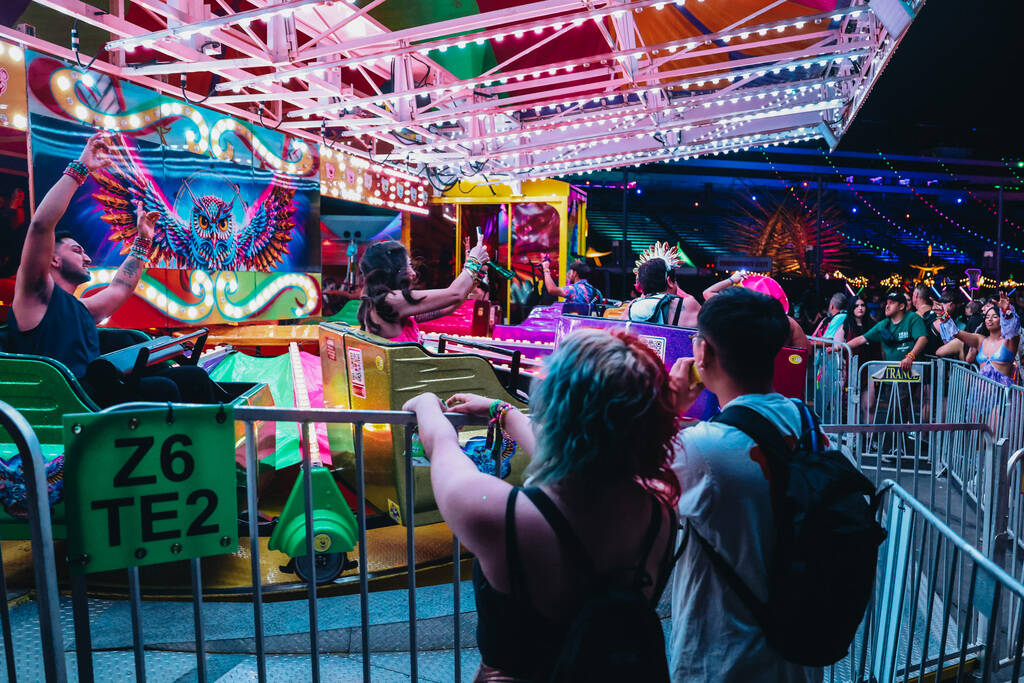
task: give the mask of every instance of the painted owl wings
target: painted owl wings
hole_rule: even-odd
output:
[[[122,145],[111,150],[112,164],[91,174],[101,187],[93,196],[103,208],[102,220],[111,225],[112,229],[108,239],[119,244],[119,253],[126,255],[136,234],[136,203],[141,201],[145,211],[155,211],[160,214],[156,224],[151,259],[154,264],[162,262],[171,267],[194,267],[179,262],[178,255],[184,253],[188,236],[188,227],[178,219],[166,199],[154,186],[149,175],[135,156]]]
[[[296,208],[293,202],[295,192],[295,188],[272,182],[255,205],[245,226],[238,230],[235,237],[235,258],[233,266],[235,270],[245,270],[270,271],[285,258],[295,225],[294,216]]]
[[[124,144],[112,153],[114,164],[92,174],[101,187],[93,196],[104,209],[103,220],[113,227],[109,239],[120,244],[119,253],[127,254],[136,233],[135,203],[141,201],[146,211],[157,211],[160,215],[156,225],[151,256],[153,263],[170,268],[198,268],[208,270],[247,270],[270,271],[284,259],[295,223],[294,189],[271,183],[248,213],[246,224],[236,229],[231,219],[233,204],[211,196],[198,196],[185,184],[192,206],[188,223],[179,217],[138,160]]]

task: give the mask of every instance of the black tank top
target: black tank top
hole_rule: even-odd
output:
[[[520,560],[515,527],[514,507],[517,494],[521,491],[531,499],[554,530],[563,546],[582,548],[577,539],[562,541],[563,535],[572,534],[568,522],[542,489],[513,487],[507,502],[505,522],[507,565],[511,594],[502,593],[491,586],[484,575],[478,560],[474,561],[473,580],[475,599],[478,616],[477,643],[483,663],[508,675],[529,680],[546,680],[560,651],[572,621],[572,615],[564,621],[552,620],[534,609],[528,594],[524,569]],[[650,525],[643,543],[642,556],[635,570],[646,573],[645,568],[661,524],[662,504],[654,503]],[[661,575],[651,597],[652,605],[656,604],[666,584],[672,557],[672,538],[659,567]]]
[[[39,324],[31,330],[20,331],[13,309],[9,311],[8,350],[13,353],[30,354],[52,358],[64,364],[75,377],[82,378],[89,363],[100,355],[100,348],[97,326],[91,314],[82,302],[55,284],[45,313]]]

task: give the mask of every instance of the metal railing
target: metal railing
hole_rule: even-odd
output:
[[[883,482],[882,519],[889,536],[880,550],[875,594],[848,656],[826,671],[826,681],[875,681],[879,683],[914,680],[1020,680],[1024,650],[1024,629],[1019,628],[1024,586],[942,522],[940,518],[893,481]],[[1006,619],[1012,616],[1018,628],[1007,632]]]
[[[998,644],[1005,660],[1020,664],[1020,602],[1024,596],[1009,574],[999,574],[983,554],[999,558],[997,544],[1007,537],[1006,520],[1015,518],[1008,509],[1010,478],[1004,465],[1008,458],[1006,438],[994,442],[982,426],[974,424],[914,425],[827,425],[825,431],[862,439],[868,432],[938,434],[979,433],[983,450],[978,459],[976,495],[960,497],[958,510],[947,503],[945,521],[928,507],[938,507],[934,476],[930,477],[929,504],[919,502],[897,485],[885,495],[913,511],[912,522],[887,507],[886,525],[891,533],[879,563],[879,593],[849,657],[831,670],[831,675],[871,671],[878,680],[896,680],[883,672],[926,672],[947,665],[947,634],[938,641],[940,651],[929,645],[920,657],[921,648],[885,645],[894,632],[903,643],[909,623],[911,645],[917,624],[914,611],[908,621],[902,605],[918,604],[897,591],[913,584],[913,596],[928,595],[921,613],[944,615],[937,623],[956,635],[962,657],[979,656]],[[246,495],[251,572],[253,640],[258,680],[267,681],[267,651],[257,512],[255,423],[267,421],[299,422],[306,519],[313,519],[314,500],[308,426],[317,423],[353,423],[356,500],[365,501],[363,426],[376,424],[409,425],[416,421],[413,412],[239,407],[233,412],[246,430]],[[28,426],[12,411],[3,423],[24,434],[14,439],[20,452],[29,454],[26,475],[37,497],[32,507],[38,534],[33,536],[39,604],[47,680],[66,680],[60,628],[51,530],[46,499],[41,455]],[[370,602],[365,505],[357,504],[359,564],[358,568],[361,656],[364,681],[371,679]],[[92,680],[94,673],[86,578],[72,578],[72,606],[79,680]],[[408,568],[409,672],[414,681],[419,675],[418,659],[415,512],[410,504],[406,512],[406,560]],[[129,570],[129,603],[132,620],[132,646],[137,680],[145,679],[146,663],[138,566]],[[203,583],[197,560],[191,560],[195,651],[199,681],[207,678],[204,630]],[[461,561],[459,539],[452,537],[453,578],[452,645],[456,681],[461,679]],[[320,678],[321,641],[316,581],[307,583],[310,671],[313,681]],[[416,501],[410,430],[405,429],[405,500]],[[975,590],[979,575],[1000,585],[994,603],[1013,599],[1012,605],[991,610],[978,602],[992,590]],[[306,550],[315,568],[317,552],[310,525],[306,525]],[[448,414],[454,425],[483,424],[483,420]],[[962,533],[959,537],[948,522],[958,520]],[[882,468],[874,466],[874,477],[881,484]],[[865,466],[865,453],[859,452],[858,465]],[[904,473],[896,462],[896,478]],[[119,406],[120,411],[140,406]],[[934,620],[928,616],[926,632]],[[11,630],[4,622],[5,638]]]
[[[858,383],[858,359],[848,344],[824,338],[810,337],[812,344],[812,361],[807,376],[805,396],[823,424],[857,424],[859,409],[858,398],[859,394]]]
[[[830,435],[838,435],[855,446],[849,453],[858,468],[879,487],[884,479],[891,479],[911,490],[912,494],[962,537],[989,552],[998,537],[1005,532],[1011,490],[1005,466],[1010,454],[1006,438],[995,439],[983,424],[954,424],[860,425],[823,425],[822,429]],[[951,476],[947,481],[933,475],[926,456],[917,453],[905,458],[881,459],[861,447],[869,436],[895,435],[911,436],[921,450],[923,443],[933,442],[942,437],[971,435],[978,442],[977,451],[965,458],[968,486],[962,486]]]
[[[26,492],[26,503],[33,558],[35,585],[38,609],[40,642],[43,654],[44,673],[47,681],[62,681],[67,678],[59,610],[56,567],[44,461],[37,436],[25,418],[7,403],[0,401],[0,427],[6,432],[21,458]],[[17,677],[15,651],[8,605],[8,594],[5,570],[0,549],[0,612],[5,658],[6,680],[15,681]]]
[[[259,528],[257,522],[257,468],[255,422],[299,422],[305,518],[313,519],[314,500],[308,427],[316,423],[353,423],[356,500],[365,501],[363,427],[367,425],[411,425],[416,423],[415,413],[396,411],[364,411],[325,409],[296,409],[245,406],[234,408],[234,418],[244,424],[246,443],[246,494],[253,605],[254,641],[258,681],[268,681],[266,661],[264,599],[260,565]],[[72,602],[76,634],[75,645],[80,680],[89,681],[94,676],[92,639],[89,628],[88,584],[84,576],[79,575],[72,578]],[[365,504],[355,506],[358,524],[361,655],[364,681],[371,680],[369,597]],[[406,508],[406,556],[408,571],[408,601],[410,676],[415,681],[418,676],[416,605],[415,518],[414,504]],[[145,680],[146,667],[138,567],[128,569],[134,652],[137,680]],[[206,680],[206,656],[203,644],[203,587],[198,558],[191,561],[197,669],[199,681]],[[459,540],[453,534],[452,553],[454,570],[453,645],[455,679],[461,681],[461,598],[459,589],[461,578],[461,557]],[[316,580],[307,581],[309,621],[310,673],[313,681],[320,680],[320,648],[319,617]],[[415,501],[411,435],[413,430],[405,429],[405,500]],[[486,420],[458,414],[445,414],[455,426],[486,424]],[[315,568],[317,551],[314,543],[313,526],[306,523],[306,551]],[[142,407],[152,408],[154,404],[125,404],[115,408],[119,411]]]

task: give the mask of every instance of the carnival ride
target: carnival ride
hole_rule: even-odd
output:
[[[144,13],[124,2],[106,13],[78,0],[32,0],[103,33],[107,55],[82,63],[76,26],[70,52],[45,29],[37,35],[0,26],[0,68],[9,87],[0,90],[0,124],[26,132],[29,194],[38,197],[59,177],[66,151],[97,129],[121,136],[125,155],[110,173],[94,179],[73,205],[68,225],[100,258],[80,297],[108,286],[120,256],[115,237],[131,230],[124,203],[138,197],[163,208],[167,255],[180,246],[182,259],[165,258],[145,276],[132,299],[105,324],[156,331],[210,329],[210,341],[288,360],[277,402],[305,406],[315,380],[301,352],[319,352],[325,405],[394,410],[415,393],[431,388],[442,397],[467,390],[501,397],[525,409],[527,380],[556,345],[559,331],[581,326],[614,327],[648,335],[667,363],[689,343],[689,330],[570,315],[557,306],[535,308],[521,325],[498,324],[482,306],[427,326],[426,345],[388,343],[337,322],[281,327],[278,320],[308,321],[320,303],[319,236],[311,208],[321,196],[404,212],[403,240],[415,251],[418,235],[408,217],[454,208],[454,271],[459,270],[462,236],[479,225],[500,266],[523,276],[538,257],[550,257],[561,285],[571,256],[587,253],[585,199],[578,190],[547,177],[816,139],[835,148],[924,1],[918,0],[692,3],[663,0],[551,0],[459,5],[418,1],[412,14],[401,3],[304,0],[223,6],[146,3]],[[301,586],[282,566],[319,581],[350,578],[351,508],[365,502],[342,498],[351,479],[353,427],[335,425],[306,434],[328,517],[327,548],[312,567],[295,541],[306,517],[294,504],[297,478],[292,477],[295,448],[265,427],[257,432],[263,513],[280,517],[269,539],[261,539],[262,582],[285,593]],[[423,566],[450,561],[451,534],[439,520],[430,495],[428,466],[415,466],[416,500],[407,500],[400,461],[413,438],[400,428],[369,424],[363,427],[371,511],[399,522],[415,509]],[[52,461],[64,452],[61,417],[98,410],[66,368],[48,359],[0,354],[1,397],[28,416]],[[134,339],[150,350],[118,351],[107,368],[130,379],[133,366],[180,356],[199,362],[198,338]],[[223,596],[246,593],[248,566],[233,555],[203,560],[209,593]],[[411,569],[393,548],[405,542],[397,526],[375,527],[369,570],[374,576],[393,577]],[[273,400],[266,369],[254,364],[232,391],[239,405],[267,405]],[[153,567],[146,584],[171,594],[182,587],[175,570]],[[242,352],[220,349],[202,361],[226,374]],[[217,247],[216,260],[184,258],[200,238]],[[20,521],[0,519],[4,543],[19,536]],[[235,233],[246,254],[226,254],[233,243],[211,226]],[[120,575],[92,583],[100,590],[123,591]],[[495,293],[506,314],[514,297],[510,286]],[[193,166],[203,166],[207,185],[221,186],[200,190]],[[515,456],[509,477],[522,478],[523,458]]]

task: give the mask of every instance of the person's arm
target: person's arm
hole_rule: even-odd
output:
[[[1000,298],[998,304],[998,309],[1000,313],[1000,325],[1005,347],[1010,351],[1012,355],[1016,356],[1019,347],[1020,335],[1020,320],[1016,311],[1012,306],[1005,292],[1000,292]]]
[[[420,314],[415,316],[416,322],[425,322],[433,320],[452,314],[461,307],[464,301],[454,303],[442,309]]]
[[[920,357],[927,345],[928,340],[926,335],[917,337],[914,347],[900,362],[900,368],[906,371],[911,369],[913,362]]]
[[[462,271],[448,287],[444,289],[421,290],[414,293],[415,302],[408,302],[401,292],[391,292],[387,297],[387,303],[393,308],[400,318],[413,317],[425,313],[460,305],[471,294],[476,273],[468,260]],[[480,238],[477,244],[470,252],[470,256],[482,265],[489,260],[486,247]]]
[[[786,316],[790,327],[789,346],[793,348],[810,350],[811,344],[806,334],[800,325],[792,317]]]
[[[886,320],[882,320],[877,323],[862,335],[856,337],[848,342],[848,345],[852,348],[856,348],[870,342],[878,342],[882,330],[886,324]]]
[[[512,440],[532,458],[535,451],[535,438],[530,419],[513,406],[506,414],[503,421],[506,432]],[[459,393],[450,397],[446,403],[446,407],[452,412],[485,417],[490,417],[490,406],[494,403],[494,399],[470,393]]]
[[[84,298],[82,302],[98,323],[111,315],[129,299],[137,286],[148,263],[148,255],[151,248],[156,223],[160,216],[158,211],[143,212],[140,202],[136,212],[137,222],[137,234],[128,256],[124,260],[108,286],[96,295]]]
[[[740,284],[747,276],[746,271],[739,271],[734,273],[728,278],[712,285],[703,291],[703,296],[705,301],[716,294],[730,287]]]
[[[455,429],[442,413],[442,404],[436,396],[428,393],[412,399],[402,407],[416,413],[420,438],[426,456],[430,462],[432,488],[439,511],[455,535],[474,553],[503,537],[505,506],[511,486],[499,478],[481,473],[461,449]]]
[[[555,283],[551,275],[549,261],[542,261],[542,269],[544,281],[547,290],[552,296],[563,297],[565,296],[564,290]]]
[[[32,329],[38,324],[45,312],[54,284],[50,270],[55,248],[54,231],[74,195],[81,185],[74,177],[65,172],[47,193],[38,206],[28,228],[22,251],[22,257],[17,273],[12,307],[20,325],[26,329]],[[110,164],[108,143],[104,134],[98,133],[90,137],[78,161],[90,173]]]

